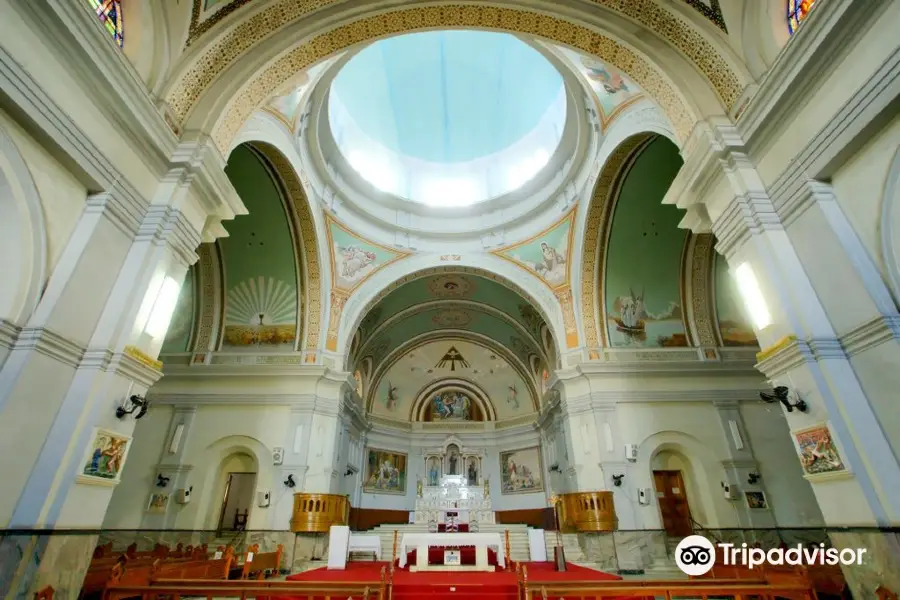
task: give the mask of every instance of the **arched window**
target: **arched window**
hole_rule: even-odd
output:
[[[792,35],[805,19],[816,0],[787,0],[787,18],[789,31]]]
[[[124,43],[123,24],[122,17],[121,0],[88,0],[99,18],[104,24],[119,46],[122,47]]]

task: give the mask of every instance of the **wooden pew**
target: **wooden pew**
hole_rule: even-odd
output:
[[[185,581],[164,585],[142,586],[116,586],[110,589],[108,596],[104,596],[104,600],[108,600],[138,597],[150,599],[168,596],[176,598],[193,597],[206,598],[210,600],[222,598],[239,598],[243,600],[250,598],[264,599],[289,598],[293,600],[310,600],[324,597],[358,600],[387,600],[387,593],[380,582],[307,582],[281,581],[273,582],[245,581],[215,582],[220,585],[199,585],[193,581]]]
[[[749,596],[765,598],[801,598],[805,600],[815,600],[814,591],[797,585],[774,585],[766,583],[752,583],[744,581],[730,585],[723,585],[719,581],[704,580],[660,582],[648,581],[615,581],[585,582],[579,587],[560,582],[552,583],[528,583],[523,586],[521,597],[527,600],[554,600],[562,598],[566,600],[584,600],[643,599],[685,597],[707,600],[713,598],[717,600],[744,600]]]
[[[112,541],[102,545],[98,545],[95,549],[93,553],[93,558],[100,558],[109,555],[112,551]]]
[[[281,557],[283,553],[283,545],[279,544],[274,552],[264,553],[259,553],[259,544],[253,544],[248,549],[244,558],[244,562],[240,578],[241,580],[252,579],[261,580],[265,578],[265,570],[272,570],[275,575],[280,570]]]
[[[53,598],[55,591],[53,587],[49,585],[35,593],[35,600],[53,600]]]
[[[207,580],[219,579],[219,583],[225,583],[233,558],[233,554],[229,553],[219,559],[212,559],[163,562],[160,558],[149,565],[145,564],[130,568],[126,564],[118,574],[105,585],[103,592],[103,598],[109,600],[117,600],[129,597],[115,590],[122,587],[149,587],[156,579],[176,580],[182,582],[198,579]]]

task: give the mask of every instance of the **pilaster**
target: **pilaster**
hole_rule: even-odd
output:
[[[811,406],[809,413],[785,412],[793,431],[827,422],[848,468],[836,479],[814,478],[813,487],[827,522],[833,525],[891,524],[900,519],[900,501],[886,492],[900,485],[900,465],[873,407],[872,397],[867,395],[840,341],[842,330],[859,319],[866,321],[876,316],[894,317],[890,296],[834,199],[829,185],[807,180],[796,186],[779,185],[779,193],[788,195],[772,199],[746,152],[744,141],[732,126],[715,126],[705,149],[694,150],[704,157],[706,166],[694,169],[705,174],[703,185],[678,186],[667,200],[680,206],[702,205],[718,241],[717,249],[724,254],[732,270],[745,263],[752,269],[768,309],[770,322],[756,326],[762,348],[759,367],[773,385],[784,385],[800,395]],[[837,501],[840,497],[866,499],[858,511],[848,510],[847,502]]]

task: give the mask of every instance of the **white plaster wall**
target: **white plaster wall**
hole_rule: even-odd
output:
[[[870,256],[876,263],[883,276],[887,276],[881,250],[881,218],[889,169],[900,144],[900,114],[891,123],[874,137],[839,169],[832,175],[832,183],[837,200]]]
[[[770,185],[838,110],[853,95],[897,47],[895,32],[900,28],[900,3],[891,2],[884,5],[877,21],[866,34],[865,41],[853,47],[815,91],[815,101],[814,108],[799,111],[797,116],[769,148],[758,164],[758,170],[764,184]]]
[[[851,356],[851,364],[875,414],[893,450],[895,456],[900,457],[900,410],[897,403],[897,391],[900,387],[900,370],[897,366],[900,355],[900,345],[895,341],[889,341],[871,348],[862,353]]]
[[[712,403],[688,402],[667,402],[662,403],[620,404],[617,410],[619,425],[626,443],[639,444],[638,461],[628,464],[625,482],[621,488],[606,487],[613,490],[621,529],[654,529],[662,527],[658,506],[654,497],[649,505],[638,505],[637,500],[637,488],[654,488],[652,470],[662,468],[660,464],[672,465],[672,454],[681,456],[689,462],[692,469],[684,474],[690,508],[694,519],[707,528],[737,527],[738,523],[734,507],[722,495],[720,483],[726,477],[721,461],[729,458],[727,442],[722,431],[716,409]],[[634,515],[632,523],[622,521],[630,513]],[[657,460],[660,453],[664,455]]]
[[[136,529],[140,528],[151,493],[173,493],[173,488],[171,482],[168,488],[163,489],[155,487],[158,462],[168,442],[166,435],[173,411],[171,406],[157,405],[138,421],[134,431],[133,442],[123,469],[121,481],[114,491],[103,521],[103,529]]]
[[[248,454],[258,465],[257,490],[272,491],[272,506],[267,508],[252,506],[248,523],[249,529],[270,529],[269,513],[286,490],[272,463],[272,447],[284,445],[289,409],[285,406],[205,405],[199,407],[190,429],[182,439],[184,451],[182,464],[192,466],[184,484],[193,488],[191,503],[184,505],[174,504],[174,496],[170,501],[177,512],[175,527],[179,529],[207,530],[216,528],[220,512],[226,459],[237,453]],[[154,486],[160,456],[166,448],[171,408],[157,404],[138,425],[133,448],[104,524],[105,527],[135,528],[139,526],[151,493],[158,489]],[[174,495],[173,483],[166,490]],[[288,523],[282,523],[279,529],[288,529]]]
[[[803,471],[793,443],[787,422],[780,407],[759,403],[744,403],[740,408],[744,426],[743,431],[758,463],[758,471],[777,525],[783,527],[819,527],[825,524],[811,485],[803,478]]]
[[[813,205],[789,225],[787,230],[796,251],[823,307],[838,336],[846,333],[879,314],[878,310],[856,269],[835,236],[829,235],[831,228],[819,207]]]
[[[85,187],[69,170],[64,167],[38,142],[6,113],[0,109],[0,126],[14,142],[30,172],[41,199],[47,238],[47,262],[44,275],[48,278],[56,265],[83,210],[87,194]]]

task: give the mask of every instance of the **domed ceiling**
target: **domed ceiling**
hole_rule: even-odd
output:
[[[461,206],[512,192],[532,178],[549,160],[559,144],[566,120],[566,94],[562,76],[539,51],[512,35],[475,31],[436,31],[394,37],[374,43],[356,54],[340,70],[330,86],[328,113],[332,135],[344,158],[361,176],[378,189],[411,200],[437,206]]]

